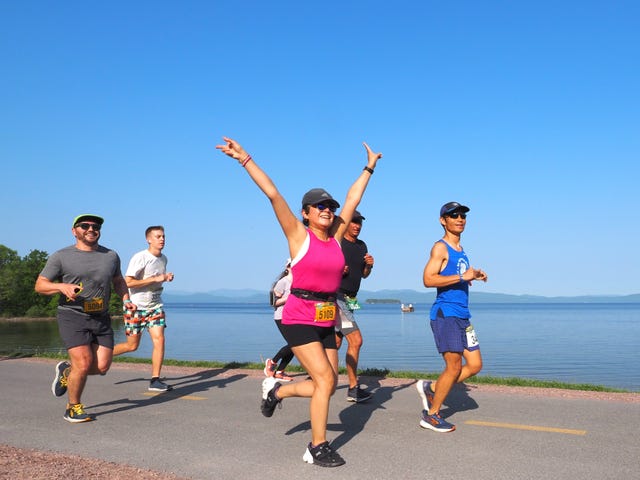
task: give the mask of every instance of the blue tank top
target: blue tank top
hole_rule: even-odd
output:
[[[449,286],[437,288],[437,296],[430,312],[430,319],[434,321],[440,308],[445,316],[452,316],[462,318],[471,318],[468,306],[468,282],[464,281]],[[470,266],[468,258],[464,251],[457,251],[443,240],[438,240],[446,245],[448,252],[448,261],[445,267],[440,273],[443,275],[462,275]]]

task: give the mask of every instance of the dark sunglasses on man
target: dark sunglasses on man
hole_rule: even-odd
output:
[[[90,229],[91,227],[95,231],[99,231],[101,230],[101,226],[100,224],[92,223],[87,223],[83,222],[76,225],[76,227],[80,227],[80,228],[86,231]]]

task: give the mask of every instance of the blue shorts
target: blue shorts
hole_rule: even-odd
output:
[[[456,317],[445,317],[440,309],[439,309],[435,320],[430,321],[431,327],[438,352],[442,354],[448,352],[462,353],[466,350],[470,351],[479,350],[479,345],[469,319]],[[474,344],[469,347],[469,334],[471,334]]]

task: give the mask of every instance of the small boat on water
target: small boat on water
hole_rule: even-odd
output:
[[[414,312],[414,308],[412,304],[405,305],[403,302],[401,305],[401,311],[404,312]]]

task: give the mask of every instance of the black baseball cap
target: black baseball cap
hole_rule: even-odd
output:
[[[351,221],[357,223],[361,223],[362,220],[365,220],[365,217],[357,210],[355,210],[352,216],[352,217]]]
[[[321,188],[314,188],[305,193],[302,199],[302,207],[309,205],[314,205],[318,203],[322,203],[333,204],[336,208],[336,209],[340,207],[340,204],[325,190]]]

